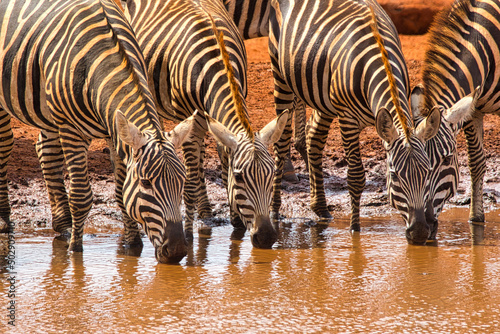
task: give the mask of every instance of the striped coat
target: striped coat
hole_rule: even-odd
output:
[[[483,181],[486,168],[486,159],[483,140],[483,118],[486,113],[500,115],[500,0],[456,0],[451,9],[437,18],[430,29],[429,46],[423,63],[423,90],[417,104],[424,114],[436,107],[444,114],[458,119],[460,114],[470,114],[469,120],[463,126],[466,138],[471,178],[471,203],[469,219],[471,223],[484,223],[483,190]],[[448,170],[448,174],[453,173],[458,180],[458,167],[451,157],[455,154],[457,145],[453,143],[447,155],[443,154],[435,161],[436,169]],[[453,195],[456,189],[457,181],[444,183],[439,188],[443,194]],[[456,132],[452,140],[456,138]]]
[[[270,46],[275,84],[275,99],[278,111],[292,107],[294,94],[314,110],[310,129],[307,135],[311,190],[311,208],[321,218],[330,220],[331,216],[327,209],[322,170],[322,153],[332,119],[338,116],[348,165],[348,188],[351,199],[351,230],[359,230],[359,215],[360,197],[365,184],[365,173],[360,156],[359,134],[364,127],[375,126],[387,152],[388,184],[389,201],[402,215],[407,226],[406,235],[409,242],[422,243],[432,236],[433,228],[425,215],[429,196],[428,178],[430,170],[430,162],[423,144],[437,133],[440,123],[440,114],[434,110],[420,125],[415,126],[408,101],[409,83],[407,70],[396,29],[386,14],[375,1],[306,1],[278,0],[273,2],[274,12],[271,13]]]
[[[179,261],[187,252],[180,211],[181,196],[186,172],[174,150],[173,143],[180,144],[190,134],[192,119],[172,134],[172,141],[167,140],[156,112],[152,96],[147,86],[145,65],[133,32],[114,2],[110,0],[90,0],[60,1],[37,0],[33,1],[4,1],[0,3],[0,72],[0,136],[7,139],[0,143],[0,212],[4,221],[9,219],[6,167],[12,146],[12,134],[10,119],[14,117],[26,124],[42,129],[37,148],[48,188],[54,219],[54,230],[71,236],[69,250],[81,252],[83,227],[92,203],[92,197],[87,168],[87,152],[91,140],[95,138],[111,138],[115,157],[117,200],[124,216],[125,228],[124,242],[127,247],[142,245],[137,223],[142,225],[156,250],[156,257],[160,262]],[[70,180],[69,192],[66,196],[62,168],[65,160]]]
[[[187,171],[187,178],[185,194],[186,212],[186,234],[192,236],[192,224],[195,206],[198,205],[198,212],[203,218],[203,213],[212,211],[198,199],[207,198],[203,178],[204,137],[207,130],[217,139],[221,158],[223,180],[228,192],[232,223],[238,229],[242,227],[250,229],[253,246],[268,248],[277,240],[277,233],[271,223],[269,213],[275,164],[266,147],[278,139],[288,115],[273,120],[259,132],[253,133],[245,100],[247,91],[246,72],[246,53],[242,39],[220,0],[165,0],[153,2],[145,0],[127,0],[126,13],[136,33],[148,67],[149,84],[161,116],[174,121],[182,121],[198,109],[206,118],[197,118],[195,132],[183,149]]]

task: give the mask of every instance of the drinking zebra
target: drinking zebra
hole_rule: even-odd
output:
[[[3,139],[0,143],[0,217],[8,223],[10,214],[6,173],[6,168],[13,144],[11,117],[42,130],[37,147],[51,202],[54,229],[63,234],[70,234],[69,251],[81,252],[84,223],[92,204],[92,196],[87,167],[87,150],[93,138],[111,138],[115,160],[115,170],[117,201],[122,211],[125,226],[124,243],[126,247],[142,245],[137,222],[141,223],[155,249],[155,255],[159,262],[179,261],[187,254],[187,244],[183,233],[180,207],[185,176],[185,168],[175,153],[174,145],[180,145],[189,135],[192,128],[193,118],[175,128],[170,135],[172,141],[167,140],[156,112],[153,99],[147,85],[145,64],[133,32],[115,3],[109,0],[48,1],[44,0],[0,2],[1,41],[0,52],[0,135]],[[67,166],[70,182],[68,195],[64,186],[63,171],[64,160]]]
[[[323,182],[322,153],[333,117],[338,117],[348,165],[348,189],[351,199],[351,230],[359,230],[359,213],[360,197],[365,184],[365,173],[360,155],[359,134],[364,127],[375,126],[387,152],[388,190],[390,204],[399,210],[407,226],[406,233],[407,240],[412,243],[423,243],[431,236],[432,228],[428,224],[425,210],[428,204],[429,194],[428,179],[431,165],[423,145],[439,131],[441,115],[438,110],[433,110],[418,126],[414,126],[409,104],[409,83],[407,70],[396,29],[384,11],[374,0],[358,1],[305,1],[298,3],[287,0],[273,1],[270,26],[270,49],[275,80],[275,101],[279,110],[292,107],[293,95],[297,96],[314,110],[307,139],[311,192],[311,208],[320,218],[328,219],[332,217],[327,208]]]
[[[244,39],[251,39],[265,36],[269,36],[269,17],[271,10],[271,0],[224,0],[224,4],[228,12]],[[294,116],[294,134],[290,126],[291,119],[282,134],[283,138],[291,138],[292,134],[294,135],[294,147],[299,153],[306,164],[307,170],[307,155],[305,134],[306,124],[306,107],[302,100],[295,97],[293,110]],[[279,173],[275,179],[274,189],[274,193],[278,193],[274,197],[280,200],[281,178],[294,182],[298,181],[293,164],[290,159],[290,153],[288,152],[283,162],[280,155],[277,154],[276,170],[283,170],[283,173]],[[283,148],[280,142],[276,142],[274,148],[275,153],[282,152]]]
[[[195,132],[183,146],[183,150],[187,172],[187,180],[185,190],[186,219],[185,234],[191,237],[195,206],[198,201],[198,213],[212,212],[197,199],[207,198],[203,172],[204,138],[207,129],[217,139],[223,169],[222,176],[228,191],[232,223],[237,229],[242,225],[251,230],[251,240],[255,247],[270,248],[277,239],[277,233],[270,220],[269,213],[274,172],[274,162],[266,147],[272,144],[280,137],[288,115],[286,111],[258,132],[254,134],[251,128],[245,100],[247,91],[246,70],[246,55],[243,41],[220,0],[176,0],[152,2],[145,0],[127,0],[125,11],[138,38],[140,47],[144,54],[148,70],[149,84],[161,116],[174,121],[182,121],[198,109],[205,117],[196,117]]]
[[[464,124],[464,129],[467,145],[471,178],[471,202],[469,219],[471,223],[484,223],[483,192],[483,182],[486,166],[486,160],[483,141],[483,118],[486,113],[500,115],[500,1],[487,0],[456,0],[449,11],[436,18],[430,30],[429,47],[426,53],[423,66],[423,91],[420,99],[415,102],[424,113],[437,108],[448,114],[453,114],[462,109],[471,113],[471,119]],[[456,161],[451,156],[455,153],[456,147],[455,143],[442,165],[447,166],[458,176]],[[455,193],[456,181],[440,185],[443,192]]]

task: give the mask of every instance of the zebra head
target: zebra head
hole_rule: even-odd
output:
[[[178,125],[168,134],[146,130],[142,132],[121,113],[117,111],[116,124],[120,140],[132,149],[131,157],[127,162],[126,178],[123,187],[123,202],[127,212],[132,219],[140,222],[154,247],[157,260],[161,263],[178,262],[187,254],[187,243],[184,235],[181,214],[181,201],[186,174],[184,166],[176,154],[174,146],[180,146],[192,129],[193,116]]]
[[[208,128],[219,144],[223,146],[228,157],[228,177],[227,182],[229,203],[232,210],[237,213],[247,229],[250,230],[250,235],[253,246],[260,248],[271,248],[277,239],[277,232],[271,222],[270,215],[274,174],[274,162],[267,148],[279,139],[287,122],[289,110],[288,109],[268,124],[251,139],[245,131],[238,134],[233,133],[221,123],[206,114]]]
[[[426,210],[426,216],[430,225],[435,227],[431,232],[430,239],[435,239],[437,231],[437,227],[438,223],[437,218],[447,200],[455,195],[459,179],[457,148],[457,136],[464,123],[471,117],[480,94],[480,89],[478,86],[475,91],[461,99],[450,107],[445,109],[436,105],[432,108],[442,110],[441,123],[436,135],[425,143],[425,150],[430,160],[431,170],[429,177],[429,197],[428,206]],[[419,124],[426,118],[423,116],[425,108],[424,91],[423,86],[418,85],[414,88],[411,94],[411,106],[415,124]]]
[[[394,125],[392,115],[383,107],[376,115],[376,130],[383,141],[387,152],[387,183],[389,203],[401,213],[406,224],[406,237],[409,243],[420,244],[425,243],[431,235],[431,228],[426,213],[429,197],[429,176],[431,169],[431,163],[425,149],[425,143],[430,139],[435,136],[439,128],[441,115],[438,110],[434,110],[412,131],[408,128],[401,135]]]

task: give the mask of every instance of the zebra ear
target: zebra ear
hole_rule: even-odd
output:
[[[269,146],[273,144],[278,141],[282,134],[291,113],[287,108],[277,117],[269,123],[262,129],[257,133],[257,135],[263,143],[264,145]]]
[[[461,99],[448,109],[444,113],[444,118],[450,123],[454,124],[454,125],[467,120],[471,118],[474,111],[476,103],[479,97],[481,89],[478,85],[472,93]]]
[[[415,118],[422,115],[422,113],[424,105],[424,94],[423,87],[420,83],[419,85],[415,86],[412,91],[410,97],[411,109],[413,116],[413,118]]]
[[[429,114],[417,127],[415,132],[416,136],[423,140],[424,142],[432,138],[438,133],[440,125],[441,119],[441,115],[440,111],[438,107],[433,107]]]
[[[376,130],[381,139],[390,145],[398,136],[398,134],[393,122],[392,116],[386,108],[381,108],[378,112],[376,116]]]
[[[165,132],[165,136],[170,140],[176,149],[181,148],[179,147],[190,138],[189,134],[191,134],[193,130],[194,125],[193,124],[197,115],[198,111],[195,111],[192,115],[177,125],[176,125],[174,129],[168,132]]]
[[[133,123],[129,122],[125,116],[121,111],[117,110],[115,118],[115,123],[118,133],[120,139],[126,144],[130,146],[135,150],[137,150],[144,146],[147,142],[146,138],[141,132]]]
[[[208,129],[219,143],[229,148],[234,152],[238,146],[237,137],[229,130],[222,124],[205,113],[205,117],[207,121]]]

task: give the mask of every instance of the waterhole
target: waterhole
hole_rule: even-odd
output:
[[[49,229],[40,229],[33,233],[15,233],[16,262],[13,271],[4,267],[1,284],[0,328],[19,333],[72,333],[157,332],[188,333],[308,333],[331,332],[356,333],[422,332],[449,333],[492,332],[500,328],[500,246],[498,232],[500,211],[489,212],[482,245],[473,245],[467,220],[468,210],[453,208],[441,214],[438,242],[427,246],[408,245],[404,237],[404,228],[399,217],[362,218],[362,232],[352,235],[348,229],[348,220],[340,218],[328,225],[318,225],[307,219],[293,219],[280,222],[280,238],[272,250],[253,249],[248,235],[237,241],[230,239],[232,227],[228,225],[216,226],[206,235],[196,233],[191,251],[177,266],[156,263],[153,248],[146,238],[141,254],[125,255],[118,251],[119,228],[87,233],[84,238],[84,252],[71,254],[57,242]],[[15,300],[15,327],[8,325],[8,302]],[[15,298],[7,298],[10,287],[9,277],[15,277]]]

